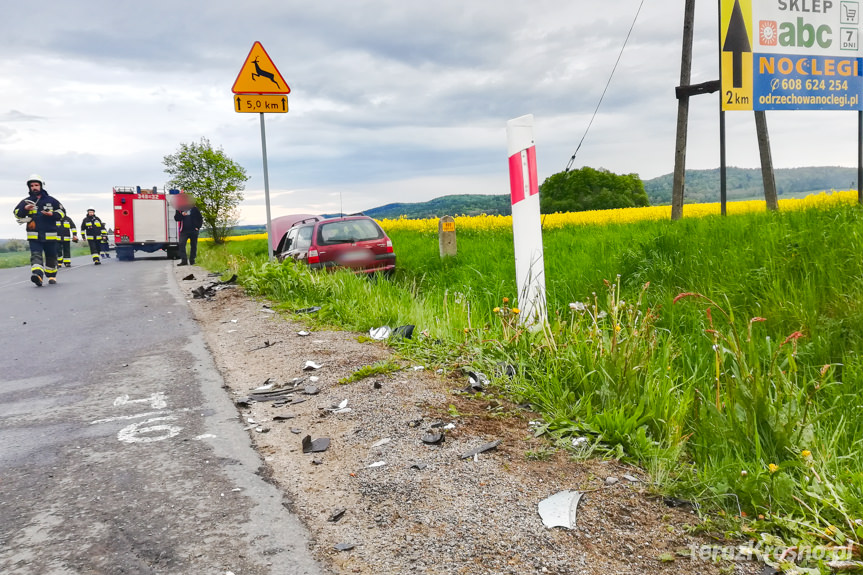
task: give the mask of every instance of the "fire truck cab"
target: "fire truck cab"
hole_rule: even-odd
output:
[[[180,194],[179,190],[169,190],[167,194],[159,191],[155,185],[150,189],[143,189],[139,186],[132,187],[116,186],[113,190],[114,216],[114,233],[117,258],[122,261],[134,261],[134,251],[142,251],[151,253],[161,250],[166,251],[168,259],[176,259],[178,255],[178,227],[172,216],[171,195]]]

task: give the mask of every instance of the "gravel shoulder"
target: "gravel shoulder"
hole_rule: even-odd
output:
[[[240,288],[218,291],[212,299],[191,299],[191,290],[207,283],[207,272],[195,266],[174,270],[233,401],[237,402],[265,383],[291,387],[295,378],[305,378],[286,406],[267,401],[238,405],[238,414],[267,467],[260,472],[281,489],[290,506],[311,531],[311,552],[334,573],[389,574],[415,573],[486,574],[702,574],[759,573],[759,565],[749,561],[709,561],[677,555],[676,551],[717,542],[688,534],[685,526],[699,523],[691,508],[671,508],[648,490],[649,479],[641,470],[613,461],[575,462],[560,450],[539,461],[527,456],[548,449],[546,440],[533,437],[528,424],[536,414],[488,399],[472,399],[456,391],[468,382],[405,366],[405,370],[348,384],[338,383],[361,367],[395,357],[383,343],[357,341],[360,334],[336,331],[312,331],[294,316],[272,311],[267,302],[248,298]],[[575,529],[545,528],[537,510],[539,501],[566,489],[583,491]],[[303,453],[302,439],[330,438],[330,448],[320,453]],[[422,442],[423,435],[441,431],[438,425],[454,425],[437,446]],[[502,440],[498,448],[462,460],[463,454],[493,440]],[[307,360],[322,366],[317,370],[303,371]],[[307,396],[304,386],[318,387],[319,393]],[[338,544],[353,545],[351,550],[337,551]],[[191,270],[198,280],[182,280]],[[341,404],[350,411],[333,412]],[[345,509],[338,521],[332,515]]]

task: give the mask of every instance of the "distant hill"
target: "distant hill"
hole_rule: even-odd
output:
[[[364,214],[377,219],[395,219],[404,216],[410,219],[438,218],[447,215],[511,215],[510,194],[486,195],[461,194],[443,196],[426,202],[406,203],[393,203],[365,210]],[[856,189],[857,169],[823,165],[822,167],[776,169],[775,174],[779,197],[797,197],[821,191]],[[707,170],[686,170],[685,203],[706,203],[719,201],[720,189],[719,168]],[[728,167],[727,172],[727,192],[729,201],[763,199],[763,188],[760,169],[751,169]],[[651,205],[667,205],[671,203],[673,173],[643,181]],[[261,233],[266,229],[264,225],[236,227],[232,235]],[[339,214],[327,214],[334,217]]]
[[[402,216],[412,219],[420,219],[441,217],[445,215],[465,215],[472,216],[484,214],[493,215],[511,215],[510,195],[484,195],[462,194],[444,196],[426,202],[412,203],[393,203],[363,211],[364,214],[377,219],[396,219]]]
[[[775,178],[779,197],[794,197],[820,191],[856,189],[857,168],[833,167],[803,167],[799,168],[775,169]],[[720,179],[719,168],[708,170],[687,170],[685,182],[685,203],[700,203],[717,202],[720,198]],[[730,167],[727,170],[727,197],[729,201],[756,199],[763,199],[764,195],[761,170]],[[671,203],[673,180],[673,174],[667,174],[644,182],[651,205],[666,205]]]

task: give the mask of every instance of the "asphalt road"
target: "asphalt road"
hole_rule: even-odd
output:
[[[309,557],[307,533],[288,509],[281,493],[258,474],[261,465],[194,322],[167,260],[162,258],[120,262],[114,258],[94,267],[86,256],[74,259],[72,268],[60,270],[58,285],[37,288],[30,282],[28,268],[0,269],[0,574],[228,574],[315,574],[325,572]]]

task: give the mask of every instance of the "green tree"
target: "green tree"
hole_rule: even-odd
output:
[[[643,183],[637,174],[619,175],[603,169],[598,170],[588,167],[584,167],[578,170],[557,173],[547,178],[541,187],[540,204],[542,213],[568,212],[649,206],[649,201]]]
[[[239,216],[238,207],[243,198],[242,192],[249,177],[243,167],[225,155],[222,149],[214,149],[207,138],[202,137],[200,143],[182,144],[176,152],[163,158],[165,170],[169,177],[168,185],[173,188],[179,188],[194,197],[203,217],[205,227],[215,243],[222,243],[232,227],[238,223]]]

